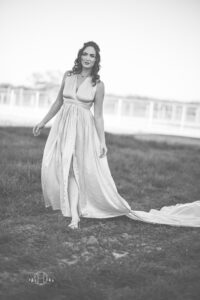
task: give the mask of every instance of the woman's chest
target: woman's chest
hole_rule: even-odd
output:
[[[66,77],[63,91],[63,96],[71,98],[75,98],[79,99],[83,101],[90,101],[94,100],[95,95],[96,91],[96,86],[97,85],[93,86],[92,85],[91,77],[87,77],[87,78],[83,80],[79,80],[77,79],[77,75],[71,75],[73,76],[68,76]]]

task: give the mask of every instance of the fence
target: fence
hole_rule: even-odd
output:
[[[200,102],[188,103],[189,102],[167,101],[154,99],[135,97],[120,97],[106,95],[104,102],[104,122],[106,131],[122,133],[147,133],[168,134],[172,135],[196,137],[200,138]],[[21,88],[0,88],[0,125],[8,125],[13,126],[17,125],[24,126],[32,126],[41,120],[47,112],[53,102],[56,98],[58,90],[55,88],[47,91],[29,90]],[[48,125],[52,124],[53,120],[51,120]]]

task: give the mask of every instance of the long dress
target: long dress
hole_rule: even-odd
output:
[[[100,159],[100,143],[94,121],[94,116],[90,110],[93,104],[96,90],[96,86],[92,86],[91,77],[87,77],[81,84],[77,91],[77,75],[66,76],[64,81],[63,98],[63,104],[56,116],[50,131],[44,149],[41,170],[41,182],[45,207],[51,206],[53,210],[61,210],[63,216],[71,217],[70,201],[69,196],[69,178],[72,170],[77,183],[78,193],[78,213],[80,217],[93,218],[107,218],[120,216],[124,215],[134,220],[150,223],[159,224],[164,224],[176,226],[183,226],[200,227],[200,201],[172,206],[166,206],[159,210],[151,209],[149,212],[132,210],[128,203],[118,192],[114,181],[111,174],[106,156]]]

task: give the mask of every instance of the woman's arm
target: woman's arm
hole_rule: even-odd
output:
[[[64,84],[67,73],[68,72],[65,72],[63,77],[62,81],[57,97],[55,101],[51,107],[49,111],[39,124],[38,124],[33,128],[33,132],[34,136],[35,136],[39,135],[41,130],[49,120],[51,120],[59,110],[61,107],[63,103],[63,94]]]
[[[107,150],[105,138],[104,126],[103,111],[103,103],[105,92],[105,87],[103,82],[101,80],[101,82],[97,84],[97,88],[95,97],[94,102],[94,117],[95,125],[99,138],[101,146],[100,153],[100,157],[106,156]]]
[[[64,83],[66,76],[67,72],[65,72],[63,77],[62,81],[57,97],[55,101],[52,105],[49,111],[46,115],[42,120],[41,123],[45,125],[48,122],[53,118],[60,109],[63,103],[63,95]]]

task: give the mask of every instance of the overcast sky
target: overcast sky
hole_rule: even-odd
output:
[[[102,58],[100,75],[105,84],[106,92],[125,95],[134,94],[165,99],[190,100],[200,100],[200,0],[194,0],[71,0],[0,0],[0,35],[1,39],[0,54],[0,82],[10,82],[14,84],[25,84],[33,72],[44,72],[48,70],[59,70],[63,72],[72,68],[75,59],[79,50],[85,42],[92,40],[99,44]]]

